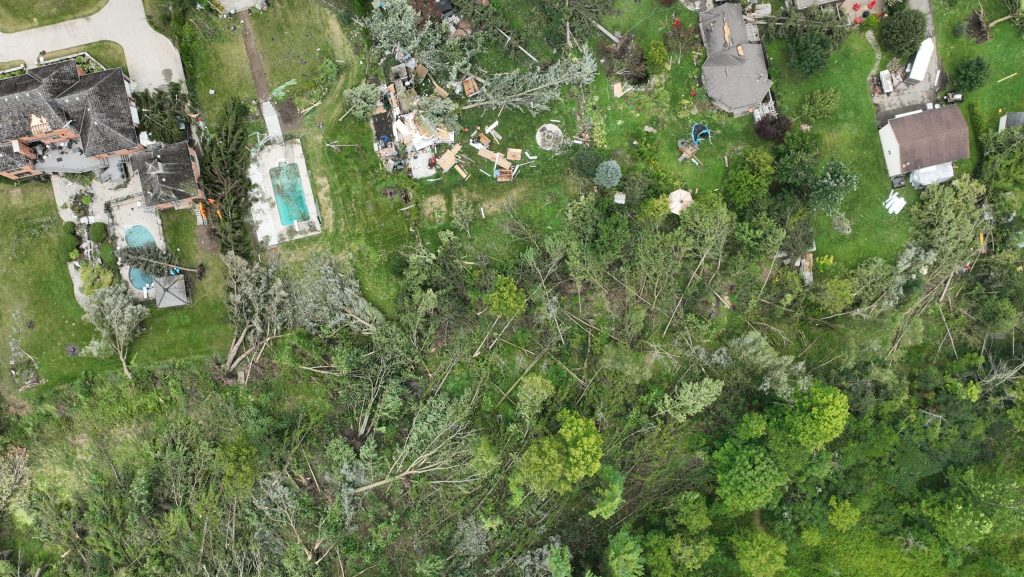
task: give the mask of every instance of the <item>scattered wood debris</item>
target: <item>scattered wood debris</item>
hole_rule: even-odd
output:
[[[456,160],[456,156],[461,149],[461,144],[457,144],[445,152],[438,158],[437,165],[441,168],[443,173],[447,173],[455,164]]]

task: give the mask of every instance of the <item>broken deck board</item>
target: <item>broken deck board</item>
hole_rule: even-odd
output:
[[[447,173],[455,164],[456,160],[456,156],[461,149],[461,144],[457,144],[448,150],[439,157],[438,162],[438,166],[442,169],[443,173]]]

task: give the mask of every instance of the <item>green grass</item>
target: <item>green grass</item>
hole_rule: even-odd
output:
[[[205,39],[199,49],[196,61],[186,70],[190,87],[196,99],[196,103],[206,116],[216,115],[223,104],[233,98],[248,102],[255,100],[255,90],[243,41],[241,24],[235,19],[209,18],[205,20],[212,29],[211,37]]]
[[[954,32],[957,23],[964,21],[978,5],[977,3],[953,2],[949,0],[937,0],[934,16],[939,53],[943,68],[951,75],[958,64],[969,58],[981,56],[989,63],[991,71],[988,81],[980,87],[965,94],[965,103],[961,105],[966,118],[970,105],[977,109],[978,121],[985,131],[996,129],[999,117],[1006,112],[1024,110],[1024,40],[1011,22],[1004,22],[990,29],[990,41],[978,45],[970,36],[956,38]],[[998,0],[984,0],[980,3],[984,8],[986,20],[992,21],[1007,14],[1005,6]],[[971,160],[961,163],[961,167],[970,170],[980,158],[976,143],[976,138],[972,138]],[[1014,73],[1018,75],[1001,82],[997,81]]]
[[[47,380],[47,386],[33,391],[45,390],[72,380],[85,372],[117,370],[117,360],[68,357],[64,349],[69,345],[85,346],[94,336],[93,328],[81,320],[83,312],[74,298],[71,283],[63,256],[54,251],[61,234],[61,226],[49,183],[0,184],[0,275],[4,280],[0,285],[0,341],[0,363],[5,367],[10,354],[9,339],[14,336],[26,352],[37,359],[41,376]],[[189,357],[207,357],[225,350],[231,331],[226,323],[222,296],[225,272],[220,259],[197,245],[194,215],[188,211],[162,213],[165,234],[170,248],[181,249],[182,262],[192,264],[204,262],[209,272],[204,280],[192,285],[194,303],[191,307],[157,311],[145,323],[147,331],[132,349],[133,362],[145,364]],[[10,390],[10,374],[4,371],[3,390]]]
[[[50,60],[69,55],[84,52],[88,53],[107,68],[123,68],[127,73],[127,67],[125,55],[123,48],[117,43],[109,41],[100,41],[94,43],[52,51],[47,51],[46,56],[47,60]]]
[[[16,185],[0,184],[0,279],[0,310],[4,311],[0,319],[0,360],[5,368],[11,351],[7,341],[15,335],[21,347],[38,361],[41,375],[52,385],[63,383],[87,371],[114,369],[118,361],[66,357],[65,347],[72,344],[82,347],[93,338],[93,329],[81,320],[83,312],[74,298],[71,281],[66,267],[65,256],[55,250],[62,232],[50,184],[33,182]],[[11,386],[9,373],[5,370],[2,378],[5,391]]]
[[[31,2],[24,2],[20,0],[0,0],[0,32],[14,32],[35,27],[47,25],[90,15],[98,11],[106,4],[108,0],[35,0]]]
[[[268,75],[271,89],[293,79],[298,81],[298,85],[288,88],[288,95],[293,96],[300,109],[311,104],[305,96],[315,89],[316,80],[323,60],[337,58],[334,47],[343,42],[341,28],[336,17],[320,3],[313,0],[283,0],[272,3],[268,11],[251,13],[251,18],[264,65]]]
[[[197,235],[208,235],[207,229],[197,230],[194,213],[188,210],[160,212],[168,249],[175,252],[183,265],[193,268],[200,264],[206,265],[206,274],[201,282],[189,277],[192,302],[192,306],[169,309],[152,309],[150,317],[146,324],[146,333],[133,350],[139,361],[144,363],[193,357],[209,357],[226,352],[233,331],[227,322],[224,300],[226,269],[218,254],[209,251],[199,244]]]
[[[816,121],[811,129],[821,137],[821,159],[838,158],[860,176],[859,190],[847,197],[842,208],[852,224],[852,233],[846,237],[835,232],[828,217],[822,214],[815,219],[816,241],[819,255],[834,255],[838,265],[851,266],[866,258],[876,256],[890,259],[896,256],[909,236],[909,214],[889,215],[882,205],[891,190],[878,137],[874,110],[866,80],[874,62],[874,53],[861,32],[854,32],[831,57],[825,71],[818,75],[806,77],[789,68],[783,40],[771,41],[767,46],[771,76],[775,84],[773,89],[782,112],[793,115],[804,94],[827,87],[834,87],[840,92],[840,109],[834,116]],[[917,196],[908,186],[900,191],[912,205]]]

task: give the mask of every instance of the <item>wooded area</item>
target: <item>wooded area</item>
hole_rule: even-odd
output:
[[[621,127],[594,105],[614,83],[635,79],[635,98],[622,106],[689,127],[691,114],[668,112],[686,99],[727,138],[735,125],[686,82],[668,89],[669,74],[693,61],[688,40],[653,18],[638,34],[640,55],[614,54],[591,24],[616,13],[609,0],[523,1],[522,13],[468,1],[454,3],[484,31],[461,42],[418,20],[405,0],[389,0],[390,15],[353,0],[324,2],[366,46],[358,54],[367,61],[393,56],[395,42],[419,51],[440,83],[498,61],[481,95],[451,110],[467,128],[500,117],[508,141],[557,115],[566,133],[588,137],[543,157],[548,166],[521,177],[502,201],[472,195],[481,175],[444,196],[420,182],[383,172],[373,157],[354,150],[318,152],[353,168],[343,175],[367,197],[330,197],[335,212],[370,210],[384,187],[404,187],[414,200],[383,204],[407,235],[396,246],[357,247],[358,229],[324,218],[337,236],[268,252],[252,237],[247,167],[254,111],[232,98],[213,114],[202,147],[203,186],[222,214],[213,226],[226,273],[224,301],[232,339],[216,358],[150,364],[133,361],[133,340],[144,334],[147,311],[119,288],[102,288],[84,318],[99,330],[95,346],[113,349],[122,370],[84,373],[0,417],[0,576],[196,576],[367,577],[417,576],[628,577],[1019,576],[1024,569],[1024,352],[1015,352],[1024,301],[1020,190],[1024,182],[1024,127],[981,132],[976,169],[920,191],[903,214],[909,233],[892,258],[873,253],[839,261],[818,247],[823,220],[850,234],[851,198],[873,185],[863,168],[830,148],[832,134],[798,124],[823,122],[841,109],[838,89],[813,89],[800,101],[780,102],[780,117],[756,124],[748,117],[714,188],[695,189],[686,207],[670,212],[670,193],[686,185],[675,171],[677,150],[664,151],[644,125]],[[369,143],[375,71],[332,87],[321,117],[306,122],[322,143],[361,130]],[[831,18],[778,20],[774,34],[806,40],[783,45],[796,74],[817,75],[830,61],[787,51],[830,52],[850,41]],[[123,250],[120,258],[154,274],[202,266],[152,247]],[[517,50],[539,44],[559,53],[537,67]],[[182,4],[172,26],[204,15]],[[481,38],[493,27],[510,32],[494,45]],[[424,208],[430,194],[442,199],[436,220]],[[177,107],[178,91],[146,100]],[[325,136],[321,120],[341,127]]]

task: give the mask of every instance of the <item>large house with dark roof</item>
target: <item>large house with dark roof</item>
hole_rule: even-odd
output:
[[[902,114],[894,118],[878,131],[889,177],[898,177],[910,173],[912,182],[916,185],[925,185],[950,180],[953,176],[953,162],[969,157],[970,151],[968,126],[959,107],[954,105]]]
[[[142,149],[137,132],[140,117],[131,96],[130,84],[121,69],[111,69],[85,75],[71,59],[31,69],[22,75],[0,79],[0,175],[13,180],[44,174],[98,172],[109,177],[116,177],[122,170],[125,158]]]
[[[708,95],[716,106],[736,116],[742,116],[753,112],[768,96],[772,83],[769,77],[763,50],[759,40],[756,23],[744,19],[741,6],[732,2],[716,6],[699,14],[701,36],[708,55],[702,67],[702,82]]]

